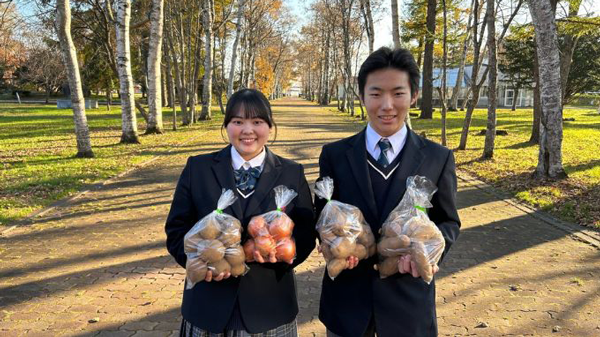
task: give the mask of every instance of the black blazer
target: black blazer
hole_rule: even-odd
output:
[[[252,216],[276,209],[273,188],[279,185],[284,185],[296,191],[298,195],[286,208],[286,212],[295,223],[293,234],[297,248],[297,256],[293,265],[282,263],[249,263],[250,270],[246,275],[217,282],[199,282],[191,290],[184,290],[183,296],[182,313],[184,319],[201,328],[216,333],[223,332],[234,308],[236,297],[239,297],[240,311],[248,332],[255,333],[266,331],[294,320],[298,312],[296,289],[293,267],[305,260],[315,246],[314,211],[310,191],[301,165],[273,154],[270,150],[266,149],[267,153],[263,170],[256,187],[255,192],[250,198],[245,211],[241,208],[239,200],[223,211],[241,220],[244,229],[242,243],[247,239],[246,226]],[[167,238],[167,250],[183,268],[186,263],[186,257],[183,247],[184,236],[197,221],[214,210],[223,188],[236,190],[231,161],[230,145],[222,150],[214,153],[190,157],[179,179],[165,227]]]
[[[460,222],[455,204],[455,197],[457,186],[453,153],[446,148],[420,137],[409,129],[402,159],[400,166],[395,173],[382,214],[378,214],[367,165],[367,152],[365,144],[365,130],[353,136],[324,146],[319,160],[320,170],[320,177],[330,176],[334,181],[334,192],[333,199],[359,207],[372,229],[376,239],[380,239],[378,231],[390,212],[399,202],[405,193],[407,177],[414,175],[426,176],[434,182],[438,188],[432,199],[433,206],[428,213],[431,220],[439,227],[446,241],[445,254],[459,234]],[[397,274],[382,280],[372,266],[378,261],[375,256],[365,261],[360,261],[357,267],[351,270],[345,270],[333,281],[325,274],[323,280],[319,317],[329,330],[341,336],[362,336],[373,314],[378,336],[437,336],[437,328],[435,306],[435,290],[434,281],[428,286],[422,279],[406,274]],[[315,202],[318,215],[325,204],[324,200],[316,198]]]

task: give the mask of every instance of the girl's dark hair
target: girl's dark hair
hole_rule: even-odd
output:
[[[383,69],[390,68],[408,72],[411,95],[413,98],[419,89],[420,72],[417,64],[414,59],[413,55],[406,49],[399,48],[393,50],[387,47],[383,47],[371,53],[363,63],[358,73],[359,96],[364,99],[364,92],[367,78],[370,73]]]
[[[221,130],[221,134],[224,127],[225,128],[234,117],[241,117],[247,119],[258,118],[264,120],[270,128],[275,127],[275,136],[272,142],[274,142],[277,136],[277,126],[273,120],[271,107],[270,103],[263,93],[254,89],[241,89],[233,94],[229,99],[226,106],[224,121]],[[241,116],[237,113],[243,108],[243,116]]]
[[[242,117],[246,119],[259,118],[263,120],[268,124],[271,129],[275,124],[272,117],[272,112],[270,104],[267,98],[260,91],[253,89],[243,89],[234,93],[227,102],[223,125],[225,128],[234,117]],[[238,113],[243,108],[243,116],[239,116]]]

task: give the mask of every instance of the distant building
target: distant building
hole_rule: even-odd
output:
[[[293,97],[299,97],[302,91],[302,84],[300,80],[298,79],[294,79],[286,92],[286,96]]]

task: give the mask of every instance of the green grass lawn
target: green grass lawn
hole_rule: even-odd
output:
[[[138,114],[138,128],[141,144],[120,144],[121,128],[121,115],[119,105],[108,111],[103,107],[86,111],[95,159],[75,159],[76,149],[72,109],[58,109],[54,106],[44,105],[31,105],[1,104],[0,109],[0,226],[6,225],[48,205],[81,189],[86,185],[104,180],[166,151],[171,148],[201,134],[203,130],[218,126],[222,121],[222,116],[217,107],[213,108],[213,120],[196,124],[190,127],[179,127],[178,131],[171,131],[172,109],[164,108],[163,118],[165,133],[161,135],[142,135],[145,130],[145,121]],[[182,117],[178,114],[179,124]]]
[[[513,112],[508,109],[499,109],[497,113],[497,128],[508,131],[508,136],[496,136],[494,160],[481,160],[485,137],[477,134],[486,128],[487,109],[477,109],[474,113],[467,144],[467,151],[454,151],[458,167],[503,190],[509,192],[517,198],[529,204],[547,211],[563,219],[600,229],[600,116],[594,107],[589,108],[564,108],[563,118],[575,118],[575,121],[564,121],[563,142],[563,164],[569,178],[559,181],[540,181],[532,178],[538,159],[538,145],[528,143],[531,134],[532,116],[532,109],[519,109]],[[425,132],[428,138],[441,143],[441,118],[440,109],[436,109],[433,119],[427,121],[412,117],[413,129],[419,133]],[[448,147],[454,149],[458,148],[465,112],[449,112],[447,122],[447,131]],[[360,116],[360,109],[356,106],[355,114]],[[420,112],[414,108],[413,113]]]

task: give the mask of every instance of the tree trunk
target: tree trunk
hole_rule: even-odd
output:
[[[76,50],[71,37],[71,12],[69,0],[58,0],[57,3],[56,29],[59,40],[64,63],[66,68],[71,96],[72,108],[73,109],[77,149],[76,157],[90,158],[94,156],[91,145],[90,137],[85,110],[85,104],[80,76]]]
[[[564,37],[564,44],[560,54],[561,55],[560,66],[561,86],[562,94],[561,99],[562,97],[561,104],[565,105],[566,100],[568,77],[570,70],[574,51],[577,44],[578,38],[577,38],[570,34],[566,33]],[[576,1],[570,1],[568,18],[577,17],[582,0]]]
[[[447,102],[446,98],[447,88],[446,82],[447,72],[447,57],[448,53],[447,46],[447,12],[446,1],[442,0],[443,24],[443,40],[442,42],[443,46],[442,69],[441,87],[439,91],[439,95],[441,104],[441,141],[443,146],[447,146],[446,122],[447,112]]]
[[[369,54],[374,51],[374,27],[372,14],[371,7],[371,0],[360,0],[361,13],[363,17],[365,25],[365,29],[368,40],[369,48]]]
[[[423,73],[422,95],[421,108],[421,112],[420,119],[432,119],[433,115],[433,108],[432,104],[433,96],[433,53],[435,38],[436,10],[437,0],[427,0],[427,16],[426,18],[427,34],[425,41]]]
[[[567,177],[562,162],[562,99],[560,73],[555,71],[560,68],[560,59],[555,18],[550,1],[546,0],[529,1],[529,5],[535,32],[535,36],[538,47],[538,55],[540,78],[540,85],[542,112],[540,131],[540,141],[538,163],[535,174],[539,178],[548,178],[555,179]]]
[[[130,0],[117,0],[117,7],[116,34],[117,40],[117,67],[119,76],[122,118],[122,130],[121,143],[139,143],[137,128],[137,121],[135,113],[134,90],[131,67],[129,27],[131,14],[131,4]]]
[[[520,89],[518,86],[515,89],[513,99],[513,105],[512,103],[511,111],[516,111],[516,109],[517,101]]]
[[[167,86],[169,91],[170,101],[170,107],[172,110],[172,130],[175,131],[177,130],[176,104],[175,99],[176,99],[175,86],[173,82],[172,72],[172,68],[171,59],[169,53],[172,52],[169,47],[169,44],[165,43],[165,56],[166,64],[167,70],[166,68]]]
[[[401,44],[400,43],[399,26],[398,7],[398,0],[391,0],[392,28],[392,34],[393,38],[394,48],[400,48]]]
[[[538,50],[537,43],[534,43],[534,81],[535,85],[534,89],[533,108],[533,115],[532,130],[529,142],[535,144],[539,144],[540,134],[540,129],[541,117],[542,113],[541,110],[540,83],[539,73]]]
[[[451,111],[458,111],[458,98],[462,87],[462,83],[464,78],[464,69],[466,61],[469,43],[469,36],[472,27],[473,11],[474,2],[479,0],[472,0],[471,7],[471,11],[468,19],[467,30],[465,34],[465,39],[463,42],[462,50],[457,77],[452,93],[449,109]],[[464,98],[466,101],[467,97]]]
[[[486,17],[488,33],[487,41],[488,47],[488,67],[489,71],[488,84],[488,114],[486,131],[484,147],[483,158],[488,159],[493,158],[495,144],[496,128],[497,89],[497,53],[496,42],[495,19],[495,1],[487,0],[487,6]]]
[[[150,37],[149,42],[148,69],[148,95],[149,119],[145,134],[155,133],[159,134],[163,133],[162,108],[162,86],[161,67],[162,45],[163,23],[163,8],[164,0],[152,0]]]
[[[473,112],[479,100],[480,90],[477,82],[479,69],[479,65],[480,49],[483,33],[485,29],[485,23],[481,30],[479,40],[478,39],[478,34],[477,25],[479,18],[479,2],[475,0],[473,8],[474,17],[473,28],[473,45],[474,51],[471,81],[471,97],[470,104],[468,104],[467,110],[463,124],[458,150],[465,150],[467,142],[469,130]]]
[[[203,20],[203,28],[205,32],[205,49],[204,72],[202,98],[202,109],[200,117],[201,120],[210,120],[212,117],[211,109],[212,89],[212,73],[213,65],[212,54],[213,32],[214,4],[214,0],[204,0],[204,6],[202,14]]]

